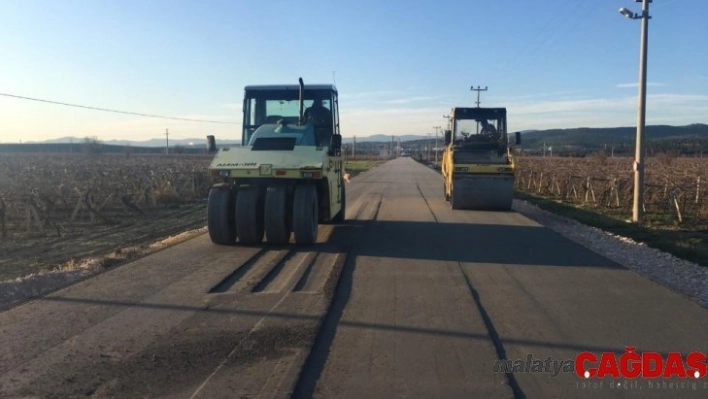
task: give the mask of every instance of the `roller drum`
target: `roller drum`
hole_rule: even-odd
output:
[[[513,202],[514,182],[514,175],[458,175],[453,178],[451,204],[453,209],[488,210],[510,210]]]

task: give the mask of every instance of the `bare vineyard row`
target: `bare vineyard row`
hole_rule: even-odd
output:
[[[129,217],[148,215],[181,202],[202,201],[207,198],[210,187],[214,181],[208,173],[207,167],[212,159],[212,155],[139,155],[103,154],[99,156],[88,156],[84,154],[2,154],[0,158],[0,240],[28,235],[59,236],[71,232],[73,228],[96,224],[119,224]],[[379,160],[378,156],[356,158],[360,160]]]
[[[631,215],[634,195],[634,175],[631,158],[583,158],[519,157],[517,161],[518,169],[516,183],[516,188],[520,191],[535,195],[603,209]],[[690,225],[704,225],[708,216],[708,199],[705,187],[708,182],[708,160],[696,158],[649,158],[645,170],[644,209],[646,215],[656,221],[677,222]]]
[[[74,225],[90,223],[118,223],[124,216],[140,216],[180,202],[205,199],[213,181],[206,171],[211,156],[159,156],[151,155],[126,157],[118,155],[103,155],[99,157],[88,157],[84,155],[44,155],[40,158],[17,154],[0,157],[0,239],[14,234],[43,233],[50,235],[60,235]],[[573,203],[593,206],[630,215],[633,198],[633,181],[632,160],[628,158],[549,158],[524,156],[517,159],[518,170],[516,182],[517,190]],[[708,219],[708,160],[693,158],[650,158],[647,163],[645,181],[645,212],[660,219],[694,225],[704,225]]]
[[[0,161],[0,238],[7,238],[19,233],[43,233],[49,235],[61,235],[76,225],[90,223],[106,223],[117,224],[124,216],[148,214],[153,211],[182,202],[205,199],[212,182],[206,168],[210,158],[183,156],[164,157],[156,156],[135,156],[128,158],[121,156],[104,155],[95,158],[73,155],[54,155],[30,161],[21,156],[4,156]]]

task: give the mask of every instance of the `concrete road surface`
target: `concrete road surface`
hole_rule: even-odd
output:
[[[310,247],[227,247],[211,245],[207,234],[123,266],[30,303],[0,313],[0,397],[109,397],[244,398],[267,397],[368,398],[415,397],[421,398],[708,397],[708,377],[681,379],[581,379],[569,368],[580,352],[615,353],[618,361],[628,346],[639,352],[657,352],[666,359],[670,352],[708,352],[708,310],[513,212],[452,211],[443,197],[440,174],[407,158],[400,158],[355,178],[347,186],[347,224],[321,226],[317,245]],[[508,371],[500,366],[499,359],[510,361]]]

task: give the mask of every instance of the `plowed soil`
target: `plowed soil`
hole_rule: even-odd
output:
[[[206,200],[173,206],[141,215],[123,216],[114,223],[99,222],[73,225],[65,231],[31,235],[25,234],[16,234],[0,242],[0,308],[50,291],[86,275],[93,274],[129,260],[139,257],[165,246],[166,242],[156,246],[158,242],[191,230],[203,228],[206,224]]]

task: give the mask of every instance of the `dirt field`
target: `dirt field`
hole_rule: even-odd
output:
[[[0,160],[0,308],[38,296],[77,280],[162,248],[184,232],[202,228],[206,225],[206,200],[211,182],[206,169],[212,156],[186,155],[138,155],[73,153],[69,154],[4,154]]]
[[[149,215],[122,220],[119,225],[106,225],[86,226],[82,229],[76,229],[70,234],[57,238],[49,239],[45,237],[28,238],[11,242],[3,242],[0,263],[0,309],[40,296],[83,278],[99,273],[121,264],[141,257],[206,231],[205,224],[206,206],[205,202],[184,204],[177,208],[157,211]]]
[[[90,257],[103,256],[115,251],[124,251],[130,247],[149,244],[154,241],[190,229],[200,227],[205,223],[205,202],[210,184],[206,168],[210,158],[205,156],[173,156],[149,155],[128,157],[120,155],[102,154],[94,157],[84,154],[14,154],[2,156],[0,172],[0,281],[22,277],[35,273],[50,271]]]
[[[206,172],[211,156],[175,155],[168,157],[160,155],[136,155],[129,157],[107,154],[89,157],[85,154],[52,154],[41,156],[34,154],[16,154],[0,159],[0,305],[0,309],[39,296],[82,278],[101,272],[206,231],[206,204],[211,181]],[[352,177],[381,163],[352,161],[347,164]]]
[[[100,224],[77,227],[67,234],[57,238],[43,237],[29,237],[2,243],[2,258],[0,258],[0,274],[3,280],[12,279],[43,271],[50,271],[87,258],[104,256],[117,251],[124,252],[136,247],[147,246],[156,241],[187,230],[204,226],[206,208],[203,202],[182,205],[173,209],[158,210],[151,214],[122,219],[118,225]]]

